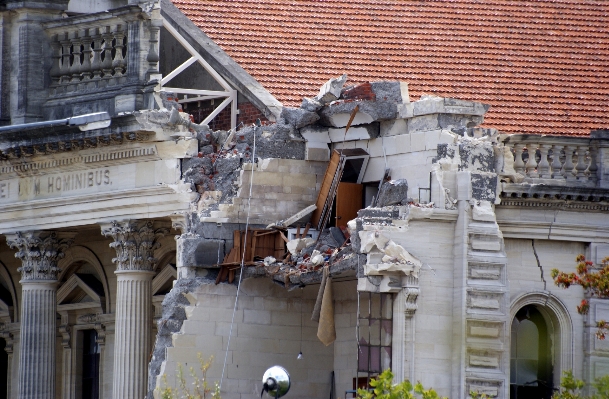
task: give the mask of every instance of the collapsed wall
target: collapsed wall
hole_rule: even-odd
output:
[[[249,245],[238,232],[247,228],[263,230],[270,224],[285,232],[282,222],[314,203],[327,176],[326,168],[334,149],[341,155],[348,148],[359,148],[369,157],[358,181],[376,182],[387,179],[370,207],[362,211],[348,228],[320,231],[320,239],[308,241],[307,237],[290,237],[288,249],[280,258],[277,251],[250,257],[242,276],[252,290],[239,310],[234,332],[250,331],[248,324],[267,325],[278,334],[276,340],[293,339],[294,332],[272,315],[272,305],[261,305],[270,296],[277,307],[288,306],[295,293],[284,290],[320,283],[323,268],[331,275],[357,280],[357,291],[400,294],[394,312],[414,314],[419,289],[418,276],[423,263],[405,249],[403,232],[408,230],[408,219],[439,207],[443,211],[454,212],[459,178],[468,180],[469,198],[481,202],[495,202],[497,179],[494,173],[493,138],[496,132],[474,127],[482,122],[488,106],[472,102],[428,96],[411,104],[406,85],[398,82],[374,82],[343,88],[346,76],[328,82],[314,99],[304,99],[301,108],[284,108],[277,123],[269,126],[260,123],[235,131],[197,131],[198,156],[182,162],[183,179],[198,193],[189,213],[179,216],[183,234],[177,238],[178,282],[163,303],[164,310],[150,367],[149,398],[160,384],[159,375],[173,372],[177,360],[208,350],[219,355],[226,349],[227,321],[221,327],[201,329],[204,337],[196,338],[197,331],[188,326],[196,321],[202,328],[212,311],[225,318],[231,309],[218,303],[220,296],[234,299],[242,255],[248,255]],[[230,379],[238,379],[223,388],[223,395],[251,395],[259,375],[259,364],[250,356],[248,371],[232,370]],[[357,357],[355,341],[348,346],[337,344],[333,350],[324,348],[331,370],[350,370],[340,378],[341,389],[346,388],[354,372],[355,359],[349,367],[340,356]],[[254,357],[280,359],[291,365],[293,350],[278,352],[268,346]],[[358,312],[352,309],[345,316],[345,328],[351,333]],[[338,296],[351,303],[357,299],[355,284]],[[244,316],[250,308],[259,312],[262,322]],[[315,335],[311,323],[307,321],[305,342]],[[396,364],[397,374],[402,379],[408,373],[402,365]],[[306,391],[303,386],[302,396],[324,396],[319,392]],[[321,379],[309,369],[308,384]],[[266,277],[265,283],[250,282],[250,277]],[[303,226],[310,218],[306,212],[298,220]],[[251,345],[261,345],[257,337],[247,337]],[[404,333],[403,321],[393,322]],[[310,297],[318,289],[305,288]],[[403,342],[396,342],[397,349],[403,351]],[[210,376],[217,377],[217,364]],[[293,312],[283,316],[293,319]],[[303,365],[293,364],[297,371]]]

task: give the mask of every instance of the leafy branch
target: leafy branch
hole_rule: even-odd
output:
[[[551,275],[557,286],[567,289],[572,285],[581,285],[587,292],[591,296],[605,299],[609,298],[609,257],[603,259],[600,265],[595,267],[593,262],[586,260],[585,256],[581,254],[576,257],[576,273],[568,273],[562,272],[557,269],[552,269]],[[606,320],[597,321],[597,328],[596,337],[602,341],[609,332],[609,324]],[[588,313],[590,305],[588,299],[583,299],[577,309],[578,313],[584,315]]]

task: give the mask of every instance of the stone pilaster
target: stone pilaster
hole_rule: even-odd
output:
[[[56,302],[57,276],[60,270],[57,266],[58,261],[64,256],[64,251],[72,242],[71,238],[60,237],[55,233],[46,234],[38,232],[30,232],[7,235],[7,242],[10,247],[19,249],[15,256],[22,260],[22,267],[18,269],[21,273],[22,297],[18,383],[19,398],[24,399],[51,399],[55,399],[56,361],[55,355],[56,341]]]
[[[415,381],[414,375],[415,343],[415,325],[414,316],[418,307],[416,303],[420,291],[419,287],[418,278],[413,276],[405,276],[403,279],[403,287],[401,291],[397,293],[394,300],[393,317],[393,328],[394,334],[392,344],[392,370],[394,374],[394,382],[398,383],[405,380]]]
[[[146,396],[147,389],[147,379],[148,359],[151,346],[150,326],[152,322],[151,281],[154,274],[153,269],[156,261],[153,256],[154,250],[160,245],[157,239],[168,233],[168,228],[155,229],[151,222],[126,221],[128,222],[113,222],[109,225],[102,227],[102,234],[115,240],[109,245],[117,250],[117,257],[112,260],[117,266],[117,286],[115,328],[113,393],[112,397],[126,399],[140,399]]]

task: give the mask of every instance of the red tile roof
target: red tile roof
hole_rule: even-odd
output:
[[[587,135],[591,129],[609,128],[609,0],[273,0],[172,0],[175,5],[284,105],[299,105],[303,96],[314,96],[322,84],[332,77],[347,73],[351,84],[379,80],[399,80],[408,82],[412,100],[425,93],[484,102],[492,105],[484,124],[511,133]]]

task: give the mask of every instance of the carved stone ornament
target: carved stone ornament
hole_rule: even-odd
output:
[[[98,320],[98,315],[96,314],[86,314],[78,317],[77,320],[80,323],[87,324],[96,323]]]
[[[420,292],[418,280],[419,279],[412,276],[406,276],[406,285],[403,289],[405,304],[405,313],[407,317],[412,317],[415,313],[418,307],[416,302]]]
[[[157,261],[153,256],[154,250],[160,246],[158,239],[169,233],[169,229],[165,228],[154,229],[152,222],[148,221],[138,225],[135,221],[121,222],[113,221],[109,227],[102,229],[102,234],[107,237],[111,237],[115,240],[109,245],[117,251],[117,257],[111,260],[117,265],[117,271],[129,271],[133,270],[152,271]]]
[[[61,270],[58,266],[58,261],[64,257],[64,252],[73,242],[73,238],[59,238],[55,232],[52,232],[43,239],[40,232],[31,232],[23,233],[19,232],[13,235],[7,235],[7,243],[9,247],[19,250],[14,256],[22,261],[22,265],[18,270],[22,275],[22,280],[56,280],[58,275]]]

